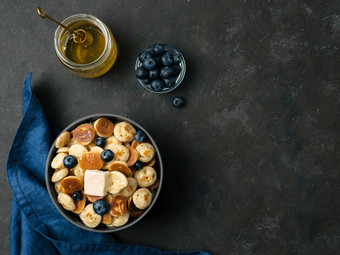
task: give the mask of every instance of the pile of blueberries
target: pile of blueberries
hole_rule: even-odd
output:
[[[182,60],[182,56],[175,51],[166,49],[161,44],[157,44],[147,50],[145,50],[139,55],[139,59],[142,65],[136,69],[136,77],[141,80],[144,84],[149,85],[154,92],[161,92],[165,88],[170,88],[174,86],[179,75],[181,71],[180,63]]]

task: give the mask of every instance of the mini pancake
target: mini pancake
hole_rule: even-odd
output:
[[[88,152],[88,151],[85,147],[85,146],[78,144],[74,144],[76,145],[72,145],[69,149],[69,155],[71,155],[77,158],[78,158],[82,155]]]
[[[82,145],[87,145],[91,143],[95,136],[95,130],[91,124],[81,124],[72,132],[73,136],[78,143]]]
[[[121,190],[119,194],[123,196],[127,199],[131,197],[137,188],[137,181],[133,178],[129,177],[131,178],[126,179],[128,180],[128,186]]]
[[[64,167],[63,161],[64,157],[65,157],[69,154],[63,153],[58,153],[53,159],[51,163],[51,167],[54,169],[59,169]]]
[[[94,202],[100,199],[101,199],[105,198],[102,196],[98,196],[88,195],[86,194],[85,196],[88,200],[90,202]]]
[[[80,200],[75,202],[76,208],[76,209],[72,211],[73,213],[80,214],[83,210],[85,208],[86,202],[86,198],[83,193],[83,198]]]
[[[141,188],[137,190],[136,191],[132,196],[134,204],[137,208],[142,210],[148,207],[151,203],[153,196],[150,190],[146,188]]]
[[[101,158],[100,154],[88,152],[79,157],[78,162],[79,166],[84,170],[91,169],[101,169],[104,163]]]
[[[130,216],[135,217],[139,217],[143,212],[144,211],[140,209],[136,207],[136,206],[133,201],[133,197],[131,196],[128,201],[128,212]]]
[[[126,200],[123,196],[119,195],[115,195],[117,196],[113,196],[109,203],[110,207],[109,211],[111,215],[117,217],[122,215],[126,213],[127,211],[127,204]]]
[[[116,124],[114,128],[114,135],[119,141],[124,142],[129,142],[133,141],[136,130],[132,125],[124,121]]]
[[[59,135],[55,141],[55,147],[57,148],[61,148],[65,146],[69,141],[71,136],[71,133],[67,131],[65,131],[63,132]]]
[[[148,187],[152,185],[156,182],[157,178],[157,174],[153,167],[146,166],[139,170],[134,173],[134,177],[136,180],[138,184],[138,186],[143,187],[143,188]]]
[[[84,187],[82,179],[78,177],[74,176],[67,176],[61,181],[61,185],[66,193],[70,195],[71,195],[76,191],[83,190]]]
[[[130,147],[128,147],[130,153],[129,157],[127,161],[127,163],[129,167],[134,165],[137,162],[138,158],[138,153],[134,148]]]
[[[153,158],[155,154],[155,150],[153,146],[149,143],[142,143],[136,147],[136,151],[137,151],[139,156],[138,160],[144,163],[146,163],[150,162]]]
[[[79,215],[81,220],[82,220],[85,225],[91,228],[95,228],[96,227],[101,223],[102,217],[94,212],[93,207],[93,203],[90,204],[89,203]]]
[[[62,147],[58,149],[57,152],[58,153],[69,153],[69,147]]]
[[[132,173],[126,162],[122,161],[115,161],[108,166],[108,170],[111,171],[117,171],[122,173],[127,177],[131,177],[132,175]]]
[[[57,198],[58,202],[62,205],[65,210],[72,211],[76,209],[76,206],[72,198],[68,194],[64,193],[59,193]]]
[[[118,193],[129,184],[128,183],[126,176],[122,173],[117,171],[111,171],[110,174],[110,184],[108,190],[111,194],[116,194]]]
[[[140,143],[135,140],[133,140],[132,144],[131,142],[131,146],[134,150],[139,144],[142,144]]]
[[[52,182],[58,182],[62,180],[63,178],[67,176],[69,172],[67,168],[63,168],[59,170],[57,170],[55,171],[52,176],[51,179]]]
[[[94,127],[97,134],[99,136],[106,138],[110,137],[113,133],[114,129],[114,125],[109,119],[105,118],[98,118],[94,123]]]

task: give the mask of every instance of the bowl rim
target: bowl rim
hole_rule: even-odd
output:
[[[152,137],[141,125],[130,119],[126,117],[120,115],[108,113],[98,113],[85,116],[74,121],[62,130],[60,134],[65,131],[69,131],[79,125],[87,121],[91,121],[96,118],[105,117],[119,121],[125,121],[129,123],[138,129],[142,130],[147,136],[155,149],[158,160],[159,168],[158,170],[159,176],[158,175],[159,184],[154,195],[151,204],[143,212],[139,217],[133,218],[134,220],[120,227],[114,227],[106,229],[101,229],[91,228],[82,223],[78,224],[79,223],[73,221],[68,215],[73,213],[65,210],[57,201],[56,192],[54,188],[54,183],[52,183],[49,177],[49,172],[51,168],[50,164],[55,154],[57,149],[55,145],[56,138],[50,148],[46,161],[45,168],[45,182],[48,193],[51,200],[54,206],[64,218],[74,225],[82,229],[89,231],[100,233],[110,233],[119,231],[127,228],[132,226],[141,220],[149,212],[156,202],[160,193],[163,181],[163,164],[160,152],[156,143]]]
[[[146,51],[150,51],[154,46],[159,45],[163,46],[166,50],[173,50],[177,53],[182,57],[182,61],[180,63],[181,71],[176,80],[176,84],[172,87],[164,91],[164,88],[162,91],[158,92],[152,90],[150,86],[150,85],[145,84],[142,80],[137,78],[138,81],[141,86],[150,92],[157,94],[163,94],[168,93],[176,89],[182,82],[185,76],[186,72],[186,63],[185,59],[183,55],[179,49],[173,46],[165,44],[159,43],[157,43],[150,46],[149,46],[140,52]],[[135,72],[137,68],[142,66],[142,62],[139,60],[139,56],[138,54],[135,64]]]

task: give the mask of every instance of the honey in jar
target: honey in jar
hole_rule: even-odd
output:
[[[98,77],[106,73],[113,65],[117,57],[117,45],[110,29],[101,21],[92,15],[82,14],[77,14],[65,19],[62,23],[73,31],[84,31],[89,37],[85,37],[83,43],[75,40],[74,35],[67,30],[60,26],[57,29],[55,33],[54,42],[56,53],[59,59],[65,66],[78,75],[85,78],[93,78]]]

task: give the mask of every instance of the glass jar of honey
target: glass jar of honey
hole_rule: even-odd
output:
[[[72,33],[60,26],[59,26],[55,32],[54,41],[54,45],[57,56],[63,65],[79,76],[86,78],[93,78],[98,77],[104,74],[112,67],[116,60],[117,56],[117,44],[110,29],[101,21],[97,18],[91,15],[85,14],[76,14],[65,19],[62,24],[68,27],[72,31],[85,31],[91,35],[91,44],[77,43],[74,39]]]

